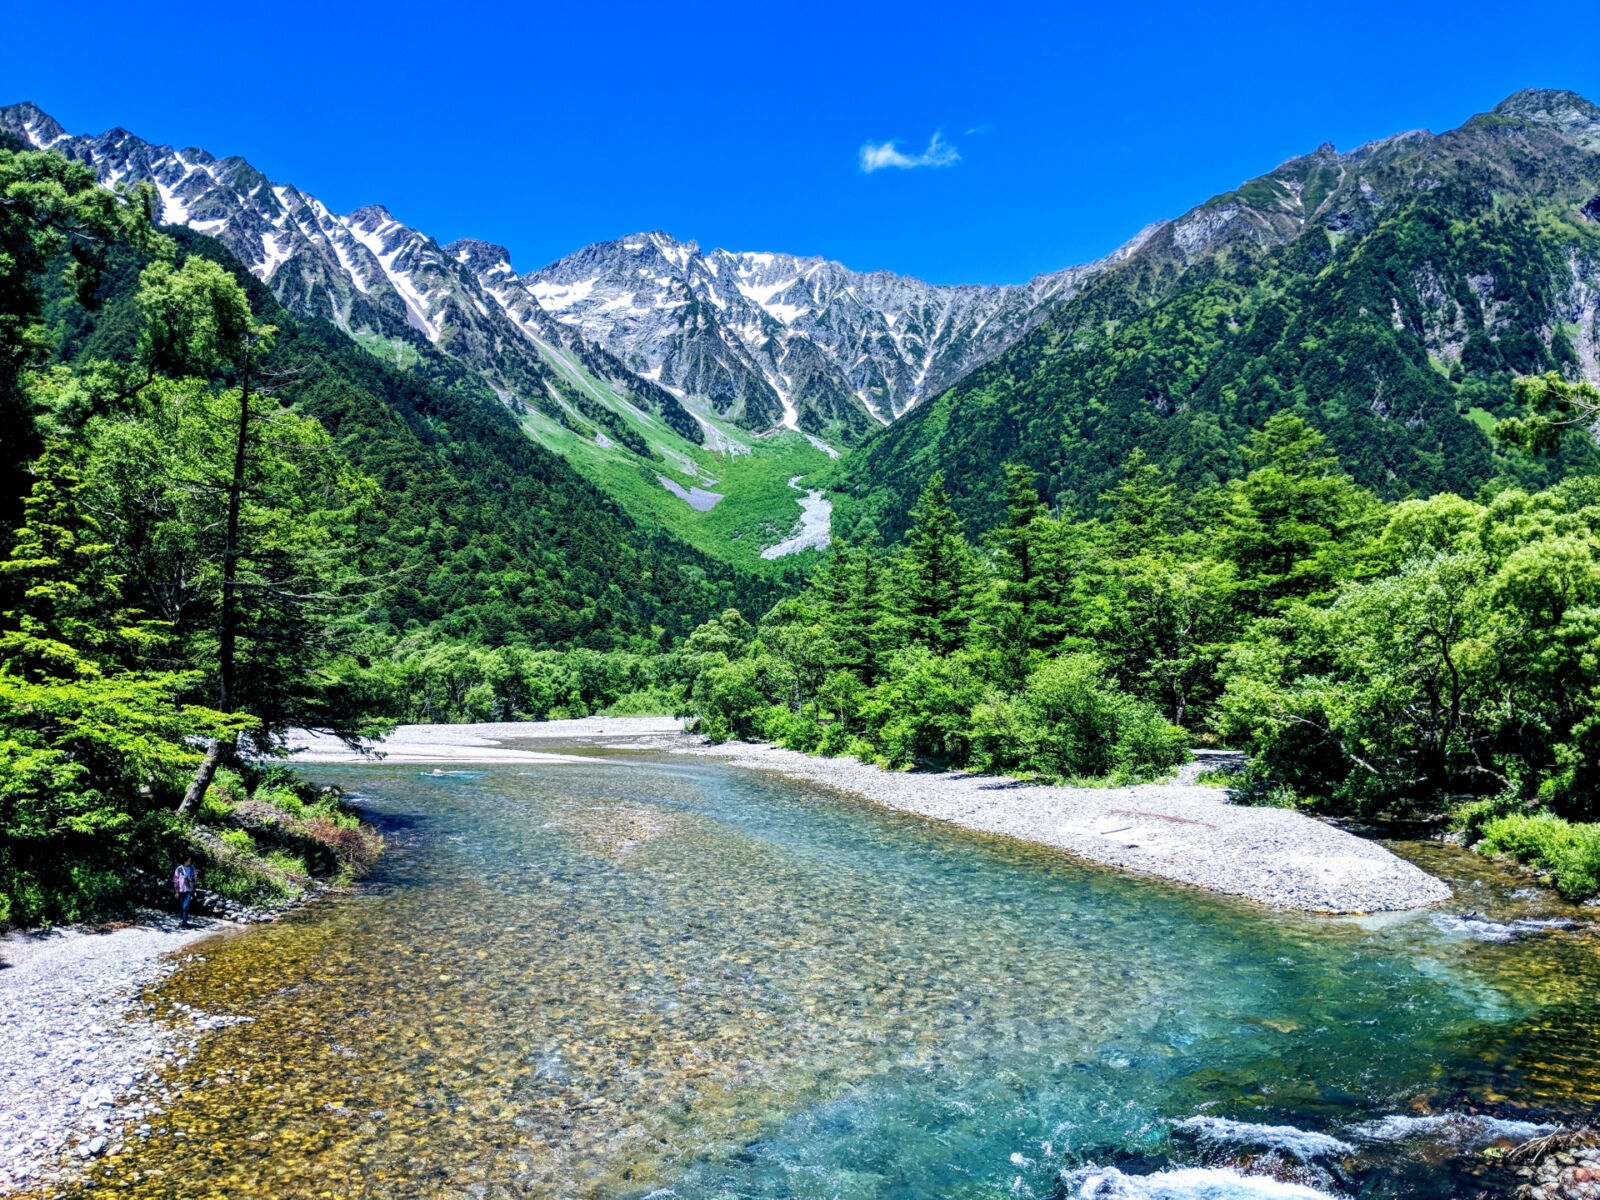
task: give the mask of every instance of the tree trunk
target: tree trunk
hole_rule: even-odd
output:
[[[248,426],[250,417],[249,356],[245,360],[233,470],[230,484],[223,564],[222,599],[219,626],[219,710],[227,713],[234,698],[236,643],[236,581],[239,556],[239,526],[248,444]]]
[[[177,810],[180,816],[186,815],[197,806],[209,787],[219,766],[236,748],[236,736],[213,739],[208,747],[206,754]]]
[[[236,578],[239,555],[239,523],[247,455],[250,408],[249,372],[250,358],[245,358],[234,460],[228,496],[228,509],[223,560],[223,581],[219,628],[219,679],[218,710],[227,713],[234,698],[236,644]],[[189,813],[205,794],[221,761],[237,750],[237,733],[212,742],[177,811],[181,816]]]

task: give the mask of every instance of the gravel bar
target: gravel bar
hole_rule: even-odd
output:
[[[709,755],[740,766],[774,771],[852,793],[895,809],[968,828],[1056,847],[1092,861],[1285,909],[1329,913],[1365,913],[1420,908],[1449,898],[1450,887],[1382,847],[1298,811],[1229,804],[1224,789],[1184,784],[1157,784],[1110,788],[1039,786],[1008,778],[965,773],[893,772],[849,758],[820,758],[763,744],[730,743],[683,748],[682,752]]]
[[[218,932],[238,928],[230,923],[203,919],[185,930],[170,916],[152,913],[141,923],[102,931],[73,929],[0,938],[0,1193],[39,1187],[100,1155],[119,1153],[164,1098],[160,1077],[165,1067],[181,1065],[196,1043],[191,1038],[214,1023],[202,1014],[191,1014],[194,1030],[152,1019],[139,999],[141,990],[174,971],[183,959],[174,953]]]
[[[523,748],[509,743],[553,741],[621,748],[653,749],[677,742],[685,721],[671,717],[589,717],[576,719],[526,722],[400,725],[383,741],[365,744],[360,752],[351,749],[334,736],[298,729],[288,731],[288,762],[300,764],[352,764],[379,760],[400,764],[528,764],[594,761],[582,757]]]

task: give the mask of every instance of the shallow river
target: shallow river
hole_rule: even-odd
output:
[[[1501,943],[1437,916],[1327,920],[1281,915],[894,814],[821,789],[696,759],[618,755],[584,764],[430,773],[416,767],[317,768],[314,776],[358,791],[392,843],[383,867],[360,894],[321,902],[270,927],[210,942],[154,998],[256,1019],[206,1034],[182,1075],[188,1090],[146,1144],[102,1166],[96,1187],[139,1196],[910,1197],[1468,1195],[1503,1182],[1499,1168],[1476,1180],[1484,1146],[1529,1132],[1505,1119],[1589,1112],[1600,1103],[1600,951],[1593,936],[1560,932]],[[1477,907],[1506,903],[1504,881],[1480,876]],[[1241,1161],[1278,1177],[1234,1175]]]

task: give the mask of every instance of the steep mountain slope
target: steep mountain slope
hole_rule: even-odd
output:
[[[679,242],[659,230],[589,246],[521,279],[550,313],[612,351],[632,369],[681,393],[707,398],[716,411],[755,427],[778,422],[819,434],[836,433],[850,441],[873,427],[871,416],[887,423],[1015,342],[1088,279],[1138,248],[1140,237],[1099,263],[1048,273],[1023,286],[937,286],[887,272],[859,273],[821,258],[769,253],[702,252],[696,242]]]
[[[292,185],[273,183],[243,159],[151,144],[119,128],[97,136],[72,136],[35,105],[0,108],[0,131],[92,165],[106,186],[147,183],[156,189],[159,222],[188,227],[227,246],[287,309],[305,318],[330,321],[381,360],[409,370],[430,347],[467,366],[489,386],[534,440],[566,457],[641,520],[658,521],[711,553],[765,571],[764,550],[789,541],[804,519],[795,479],[1011,345],[1087,279],[1132,251],[1139,239],[1103,262],[1046,275],[1023,287],[936,287],[883,272],[862,275],[821,259],[700,250],[658,233],[592,246],[530,275],[518,276],[504,248],[469,238],[443,247],[374,204],[342,216]],[[681,497],[696,489],[729,497],[717,514]]]
[[[532,646],[651,649],[665,644],[731,604],[757,612],[782,593],[776,581],[760,579],[694,549],[654,525],[638,524],[560,457],[526,438],[513,415],[475,374],[423,343],[409,369],[400,370],[364,352],[328,321],[296,317],[215,240],[182,228],[174,231],[180,254],[209,257],[235,273],[247,288],[255,313],[278,328],[274,345],[260,367],[276,393],[322,423],[347,458],[381,485],[368,528],[374,558],[365,565],[375,582],[363,624],[382,635],[448,636]],[[88,310],[65,295],[52,311],[58,354],[65,362],[126,361],[132,356],[139,326],[132,300],[143,261],[133,250],[119,250],[101,285],[102,302]]]
[[[35,105],[24,103],[0,109],[0,129],[93,165],[105,184],[148,182],[158,190],[160,220],[214,236],[250,267],[293,312],[329,319],[376,350],[409,329],[478,370],[503,398],[582,425],[608,423],[562,389],[546,351],[560,346],[694,442],[694,420],[679,409],[682,401],[759,433],[781,425],[849,443],[942,390],[1016,341],[1087,280],[1137,250],[1150,230],[1102,261],[1040,276],[1022,286],[938,286],[888,272],[860,273],[817,257],[711,251],[656,231],[589,246],[539,270],[519,277],[503,248],[470,239],[442,247],[375,204],[341,216],[293,185],[274,184],[243,159],[150,144],[119,127],[98,136],[72,136]]]
[[[1323,429],[1355,478],[1389,496],[1475,490],[1498,471],[1534,469],[1496,458],[1483,426],[1512,410],[1513,375],[1556,368],[1575,378],[1600,379],[1600,109],[1571,93],[1527,91],[1446,134],[1405,133],[1341,154],[1326,145],[1156,228],[1127,260],[1093,280],[1023,340],[859,449],[837,472],[836,533],[872,526],[892,537],[929,474],[943,470],[964,514],[982,528],[999,518],[999,464],[1018,460],[1036,467],[1052,499],[1070,507],[1093,508],[1134,447],[1142,448],[1192,488],[1240,471],[1238,446],[1271,412],[1296,407]]]
[[[829,460],[799,433],[763,442],[761,455],[751,455],[753,433],[733,426],[695,400],[692,414],[671,391],[635,373],[576,329],[551,319],[515,274],[504,248],[468,239],[442,247],[373,205],[342,216],[292,186],[274,185],[242,159],[218,160],[203,151],[155,147],[120,129],[95,137],[72,137],[38,108],[24,103],[0,110],[0,130],[91,164],[106,185],[149,183],[157,190],[161,219],[212,237],[246,265],[288,310],[308,319],[330,321],[379,359],[399,369],[438,371],[440,354],[470,369],[493,391],[525,433],[573,463],[639,520],[662,525],[708,552],[770,574],[785,570],[760,555],[765,546],[785,541],[804,516],[790,479]],[[679,497],[695,487],[719,489],[735,501],[713,516]],[[741,470],[720,469],[732,456]]]
[[[382,206],[371,205],[341,216],[291,185],[275,185],[242,158],[217,159],[203,150],[154,146],[119,128],[95,137],[74,137],[30,103],[0,109],[0,126],[31,142],[92,165],[105,186],[150,182],[159,194],[159,222],[186,226],[217,239],[273,290],[280,302],[301,316],[330,320],[373,350],[389,348],[404,358],[398,343],[409,330],[478,371],[505,402],[539,408],[583,426],[583,416],[605,423],[599,414],[584,414],[542,360],[534,334],[555,345],[577,344],[574,335],[548,319],[513,281],[504,249],[467,241],[446,247],[396,221]],[[692,439],[696,426],[666,391],[629,379],[638,405],[660,412]],[[624,381],[628,374],[617,362],[595,360],[595,369]]]

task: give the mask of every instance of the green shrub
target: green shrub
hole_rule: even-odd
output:
[[[682,697],[675,689],[651,688],[626,693],[616,698],[605,710],[607,716],[670,716],[675,714],[682,703]]]
[[[299,876],[308,876],[309,872],[306,861],[303,857],[279,850],[272,852],[266,856],[266,861],[273,867],[287,874]]]
[[[773,706],[763,722],[763,732],[768,739],[791,749],[808,753],[818,749],[823,739],[823,730],[812,717],[806,714],[797,714],[782,706]]]
[[[254,856],[256,849],[254,841],[250,833],[242,829],[230,829],[220,834],[220,840],[231,849],[237,853],[249,856]]]
[[[229,820],[234,815],[234,805],[228,802],[214,787],[207,790],[196,812],[197,819],[203,823],[217,823]]]
[[[1046,663],[1029,678],[1024,690],[1025,718],[1033,743],[1030,764],[1042,774],[1059,778],[1098,777],[1109,774],[1115,763],[1117,738],[1124,719],[1124,698],[1108,680],[1098,660],[1087,654],[1070,654]]]
[[[778,697],[793,695],[795,682],[793,671],[782,660],[770,655],[762,654],[707,669],[695,682],[695,695],[701,715],[697,728],[717,742],[731,739],[752,740],[768,736],[764,727]]]
[[[1294,809],[1313,806],[1313,802],[1300,794],[1291,784],[1265,773],[1259,763],[1252,763],[1233,776],[1234,783],[1230,791],[1230,802],[1240,805]]]
[[[819,753],[826,756],[836,756],[850,752],[848,748],[855,739],[842,722],[835,721],[822,728],[820,740],[816,748]]]
[[[270,901],[288,896],[291,890],[278,879],[259,870],[219,863],[210,863],[202,873],[202,885],[217,894],[240,903],[251,904]]]
[[[123,872],[89,864],[74,864],[69,869],[70,889],[64,899],[63,917],[69,921],[86,920],[120,906],[126,900],[127,886]]]
[[[282,784],[274,786],[259,786],[253,799],[269,804],[278,809],[296,817],[304,815],[306,805],[301,796],[291,787]]]
[[[237,771],[224,767],[217,770],[208,789],[206,799],[213,800],[222,805],[232,806],[248,798],[250,790],[245,781]]]
[[[1468,802],[1455,809],[1451,817],[1451,826],[1465,834],[1469,844],[1479,841],[1483,836],[1486,825],[1493,820],[1523,812],[1526,804],[1516,793],[1516,789],[1509,788],[1500,793]]]
[[[842,751],[844,755],[854,757],[864,763],[871,763],[876,761],[876,756],[874,748],[871,743],[861,737],[851,737]]]
[[[895,656],[888,676],[861,701],[860,716],[883,765],[900,770],[921,759],[958,764],[966,763],[970,749],[971,712],[983,696],[983,685],[966,656],[958,654],[940,658],[922,647],[911,647]]]
[[[353,830],[360,828],[360,819],[356,814],[343,809],[336,799],[318,803],[313,807],[307,809],[305,814],[308,819],[325,821],[340,829]]]
[[[1533,815],[1513,814],[1489,820],[1483,827],[1484,836],[1477,848],[1481,854],[1507,854],[1519,861],[1548,871],[1557,889],[1569,899],[1580,899],[1600,892],[1600,824],[1572,823],[1548,813],[1538,813]]]
[[[198,819],[203,822],[218,822],[228,820],[233,814],[235,805],[248,798],[248,789],[238,773],[225,767],[218,770],[201,801],[197,814]]]
[[[1123,693],[1093,655],[1067,655],[1043,665],[1029,679],[1019,697],[992,692],[973,709],[971,718],[972,764],[985,771],[1031,771],[1052,779],[1109,778],[1118,784],[1160,778],[1188,758],[1188,733],[1168,722],[1152,705]]]
[[[1189,734],[1167,721],[1153,705],[1129,698],[1123,706],[1115,747],[1116,775],[1119,782],[1141,782],[1165,777],[1176,767],[1189,759]]]

